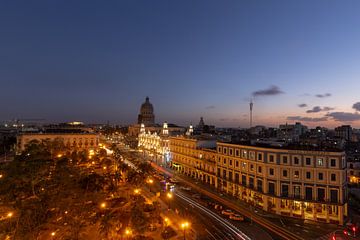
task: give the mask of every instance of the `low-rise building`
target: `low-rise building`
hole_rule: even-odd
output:
[[[47,132],[49,133],[20,133],[17,137],[16,151],[18,155],[25,150],[27,144],[34,140],[41,142],[41,141],[50,140],[52,141],[57,139],[63,141],[64,145],[70,149],[75,151],[86,150],[93,150],[97,148],[99,143],[99,136],[95,133],[82,132],[78,133],[65,133],[59,132],[53,133]]]

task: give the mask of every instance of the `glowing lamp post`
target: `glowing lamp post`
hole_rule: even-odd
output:
[[[189,226],[189,223],[187,222],[185,222],[181,224],[181,228],[183,229],[183,239],[186,240],[186,230]]]

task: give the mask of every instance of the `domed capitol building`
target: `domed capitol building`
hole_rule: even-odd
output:
[[[155,117],[153,104],[150,101],[149,97],[146,97],[144,102],[141,104],[140,111],[138,115],[138,117],[137,124],[130,125],[128,129],[128,134],[131,136],[138,137],[140,131],[142,125],[145,132],[146,130],[146,133],[155,133],[159,134],[162,132],[163,128],[163,124],[159,124],[155,123]],[[187,130],[183,127],[181,127],[174,124],[167,124],[168,128],[168,131],[170,135],[175,135],[184,133]]]
[[[153,105],[150,103],[149,98],[147,96],[145,102],[141,105],[140,112],[140,113],[138,116],[138,124],[143,124],[146,126],[150,126],[155,124],[155,118]]]

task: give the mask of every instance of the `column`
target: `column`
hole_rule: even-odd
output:
[[[279,198],[275,198],[276,213],[276,214],[280,215],[281,213],[281,199]]]
[[[264,211],[268,211],[268,196],[264,195],[262,195],[263,203],[263,209]]]

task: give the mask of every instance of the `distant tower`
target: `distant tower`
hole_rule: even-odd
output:
[[[141,122],[140,133],[145,133],[145,125],[142,123]]]
[[[252,126],[252,115],[253,107],[253,103],[252,98],[249,105],[250,105],[250,129]]]
[[[168,126],[167,122],[164,122],[162,132],[163,135],[168,135],[169,131],[168,133]]]
[[[187,136],[189,136],[193,135],[193,127],[191,123],[188,130],[186,133]]]

